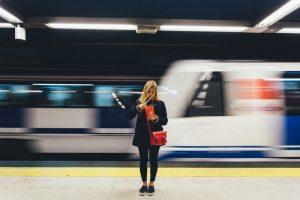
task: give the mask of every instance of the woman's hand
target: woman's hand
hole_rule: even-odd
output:
[[[139,110],[141,110],[141,111],[145,109],[146,105],[147,104],[142,103],[138,105]]]
[[[158,117],[159,116],[155,115],[153,116],[149,116],[147,119],[150,121],[156,121]]]

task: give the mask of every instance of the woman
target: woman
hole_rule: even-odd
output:
[[[162,126],[167,124],[168,121],[166,109],[164,102],[158,99],[157,90],[157,85],[155,81],[151,80],[145,84],[142,93],[140,97],[134,105],[130,109],[129,113],[129,117],[132,118],[138,115],[136,124],[135,133],[133,140],[133,145],[138,147],[139,151],[140,159],[140,172],[143,184],[139,192],[143,197],[147,193],[149,196],[153,195],[155,191],[154,187],[154,183],[156,175],[158,168],[158,164],[157,160],[160,146],[154,146],[150,145],[150,135],[146,119],[149,121],[149,124],[152,131],[158,131],[163,130]],[[146,118],[145,107],[151,104],[154,108],[155,115],[150,117]],[[147,171],[148,151],[150,156],[150,163],[151,167],[150,170],[151,175],[150,178],[149,186],[147,189]]]

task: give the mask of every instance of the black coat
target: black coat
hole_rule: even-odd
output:
[[[133,140],[132,145],[139,147],[142,147],[149,146],[150,142],[150,137],[147,124],[145,110],[139,112],[136,107],[140,104],[139,99],[129,110],[129,118],[134,118],[138,114],[136,123],[135,134]],[[168,121],[166,109],[165,105],[163,101],[152,101],[147,104],[148,105],[153,105],[155,114],[160,118],[157,122],[151,122],[150,120],[150,126],[152,131],[159,131],[164,130],[162,126],[167,124]]]

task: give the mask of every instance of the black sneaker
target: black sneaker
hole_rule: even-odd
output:
[[[144,185],[140,188],[139,193],[141,196],[145,196],[147,191],[147,186],[144,186]]]
[[[147,191],[147,195],[151,196],[154,195],[155,191],[154,186],[149,186]]]

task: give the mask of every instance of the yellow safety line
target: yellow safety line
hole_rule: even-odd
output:
[[[112,167],[0,167],[0,176],[47,176],[86,176],[99,177],[103,176],[110,177],[114,176],[133,177],[140,176],[139,172],[139,168],[135,167],[126,167],[122,168]],[[191,177],[195,176],[206,177],[265,177],[271,176],[273,177],[284,176],[300,176],[300,168],[171,168],[161,167],[158,171],[158,176],[175,177]]]

